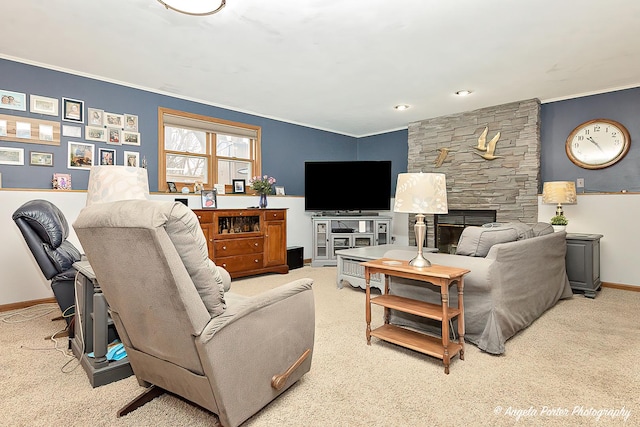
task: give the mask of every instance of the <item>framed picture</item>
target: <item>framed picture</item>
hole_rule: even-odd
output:
[[[30,165],[35,166],[46,166],[53,167],[53,153],[40,152],[30,151]]]
[[[66,121],[84,123],[84,101],[67,98],[62,97],[62,102],[62,120]]]
[[[53,141],[54,139],[54,129],[52,125],[39,124],[39,140],[46,141]]]
[[[5,165],[24,165],[24,149],[20,148],[4,147],[0,147],[0,164]]]
[[[134,132],[128,131],[124,130],[126,131],[122,131],[122,144],[140,146],[140,135],[138,132]]]
[[[245,183],[245,179],[233,179],[232,182],[233,189],[233,193],[246,193]]]
[[[8,91],[0,89],[0,97],[1,99],[0,104],[0,108],[22,111],[26,111],[26,94],[22,93]]]
[[[115,149],[101,148],[99,148],[99,165],[115,165],[116,151]]]
[[[72,190],[71,181],[71,174],[54,173],[52,183],[54,189],[63,190]]]
[[[124,115],[106,112],[104,114],[104,125],[108,127],[118,128],[122,129],[124,126],[123,116]]]
[[[58,99],[54,98],[50,98],[36,95],[29,95],[30,105],[30,112],[53,116],[58,116],[58,109],[59,103]]]
[[[88,170],[94,165],[94,144],[89,144],[80,142],[68,141],[68,162],[67,167],[71,169],[81,169]]]
[[[167,182],[167,184],[169,192],[174,193],[178,193],[177,188],[174,182]]]
[[[96,126],[100,127],[104,126],[104,111],[100,109],[91,108],[87,108],[87,124],[91,126]]]
[[[135,167],[139,167],[140,161],[139,156],[139,152],[124,151],[124,165],[126,166]]]
[[[91,141],[106,142],[107,140],[107,130],[103,127],[85,126],[85,139]]]
[[[107,127],[106,130],[106,140],[108,144],[117,145],[122,145],[122,130],[118,128]]]
[[[285,190],[284,186],[275,186],[275,194],[278,195],[285,195]]]
[[[16,138],[20,138],[29,139],[31,138],[31,123],[25,122],[16,121]]]
[[[138,132],[138,116],[136,115],[126,114],[125,112],[124,117],[124,129],[125,131],[134,132]]]
[[[217,208],[217,195],[215,189],[211,190],[201,190],[202,208],[205,209],[212,209]]]
[[[77,126],[63,125],[62,128],[62,135],[65,136],[77,138],[81,138],[82,136],[82,128]]]

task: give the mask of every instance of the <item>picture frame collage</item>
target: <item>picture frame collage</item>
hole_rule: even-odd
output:
[[[133,149],[141,146],[141,135],[139,131],[139,119],[137,114],[112,112],[86,105],[84,100],[64,96],[59,98],[0,89],[0,111],[7,110],[8,116],[0,114],[0,142],[6,141],[14,145],[18,143],[28,143],[60,146],[62,137],[66,137],[67,151],[63,166],[70,170],[89,170],[95,164],[105,166],[120,164],[136,167],[146,167],[146,159],[140,157],[140,152],[131,150],[123,150],[118,159],[119,151],[115,146],[129,146]],[[47,167],[62,167],[53,151],[35,149],[25,153],[25,149],[13,146],[0,146],[0,165]],[[52,182],[53,189],[71,190],[71,176],[62,176],[63,184],[57,183],[60,173],[54,172]],[[29,116],[17,116],[10,112],[30,112]],[[106,147],[96,147],[97,143],[105,143]],[[41,120],[48,115],[52,120]],[[28,159],[25,164],[25,154]]]

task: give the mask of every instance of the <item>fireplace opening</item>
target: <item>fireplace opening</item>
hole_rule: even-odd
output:
[[[440,214],[434,215],[434,229],[436,246],[441,253],[450,253],[455,254],[457,248],[457,244],[464,228],[468,226],[479,226],[496,221],[496,210],[449,210],[448,214]]]

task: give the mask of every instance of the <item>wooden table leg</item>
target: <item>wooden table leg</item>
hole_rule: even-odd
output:
[[[449,283],[445,282],[446,283],[441,283],[440,290],[441,288],[441,297],[443,318],[442,325],[442,331],[443,355],[443,361],[445,369],[445,374],[449,374],[450,357],[448,348],[449,340],[449,331],[448,308],[448,304],[449,296],[448,289]]]
[[[365,308],[366,316],[366,334],[367,344],[371,346],[371,329],[370,325],[371,321],[370,293],[370,273],[367,267],[365,267],[366,294],[366,310]]]
[[[463,277],[460,277],[457,282],[458,298],[458,309],[460,309],[460,314],[458,318],[458,329],[459,343],[461,346],[460,355],[460,359],[464,361],[464,343],[465,327],[463,296],[464,281]]]

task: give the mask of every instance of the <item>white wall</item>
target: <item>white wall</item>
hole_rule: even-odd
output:
[[[578,196],[578,204],[563,207],[569,222],[567,232],[602,234],[601,245],[601,281],[625,285],[640,286],[640,265],[637,261],[636,248],[640,241],[640,230],[635,217],[640,211],[640,194],[587,194]],[[0,305],[53,297],[49,283],[43,276],[11,216],[18,207],[27,201],[39,198],[49,200],[61,209],[71,225],[85,204],[87,192],[81,191],[63,192],[59,191],[0,190],[0,228],[2,239],[0,247]],[[287,246],[303,246],[305,259],[311,258],[312,246],[311,214],[304,211],[304,197],[282,197],[270,196],[269,208],[287,208]],[[385,212],[380,214],[392,216],[392,235],[398,245],[408,245],[408,215]],[[258,196],[220,195],[217,204],[222,208],[243,208],[257,205]],[[539,221],[548,222],[555,212],[555,205],[543,205],[539,196]],[[194,209],[200,208],[200,196],[189,195],[189,206]],[[151,199],[172,199],[183,195],[152,194]],[[70,226],[70,241],[81,248],[74,231]]]
[[[61,209],[70,225],[70,241],[82,251],[81,246],[71,225],[86,202],[86,191],[45,191],[0,189],[0,228],[2,239],[0,246],[0,305],[53,297],[49,283],[42,274],[19,230],[11,218],[14,211],[25,202],[35,199],[45,199],[50,201]],[[303,246],[305,259],[311,259],[312,247],[311,214],[304,211],[304,198],[287,196],[283,197],[269,196],[268,201],[270,208],[287,208],[287,246]],[[244,208],[257,205],[259,196],[218,195],[218,204],[220,208]],[[397,243],[407,245],[406,227],[407,219],[406,214],[398,214],[399,219],[392,222],[393,232]],[[201,207],[200,195],[189,195],[173,194],[169,195],[154,193],[150,198],[157,200],[172,200],[176,197],[189,199],[189,208],[197,209]],[[382,214],[394,216],[390,211]]]

